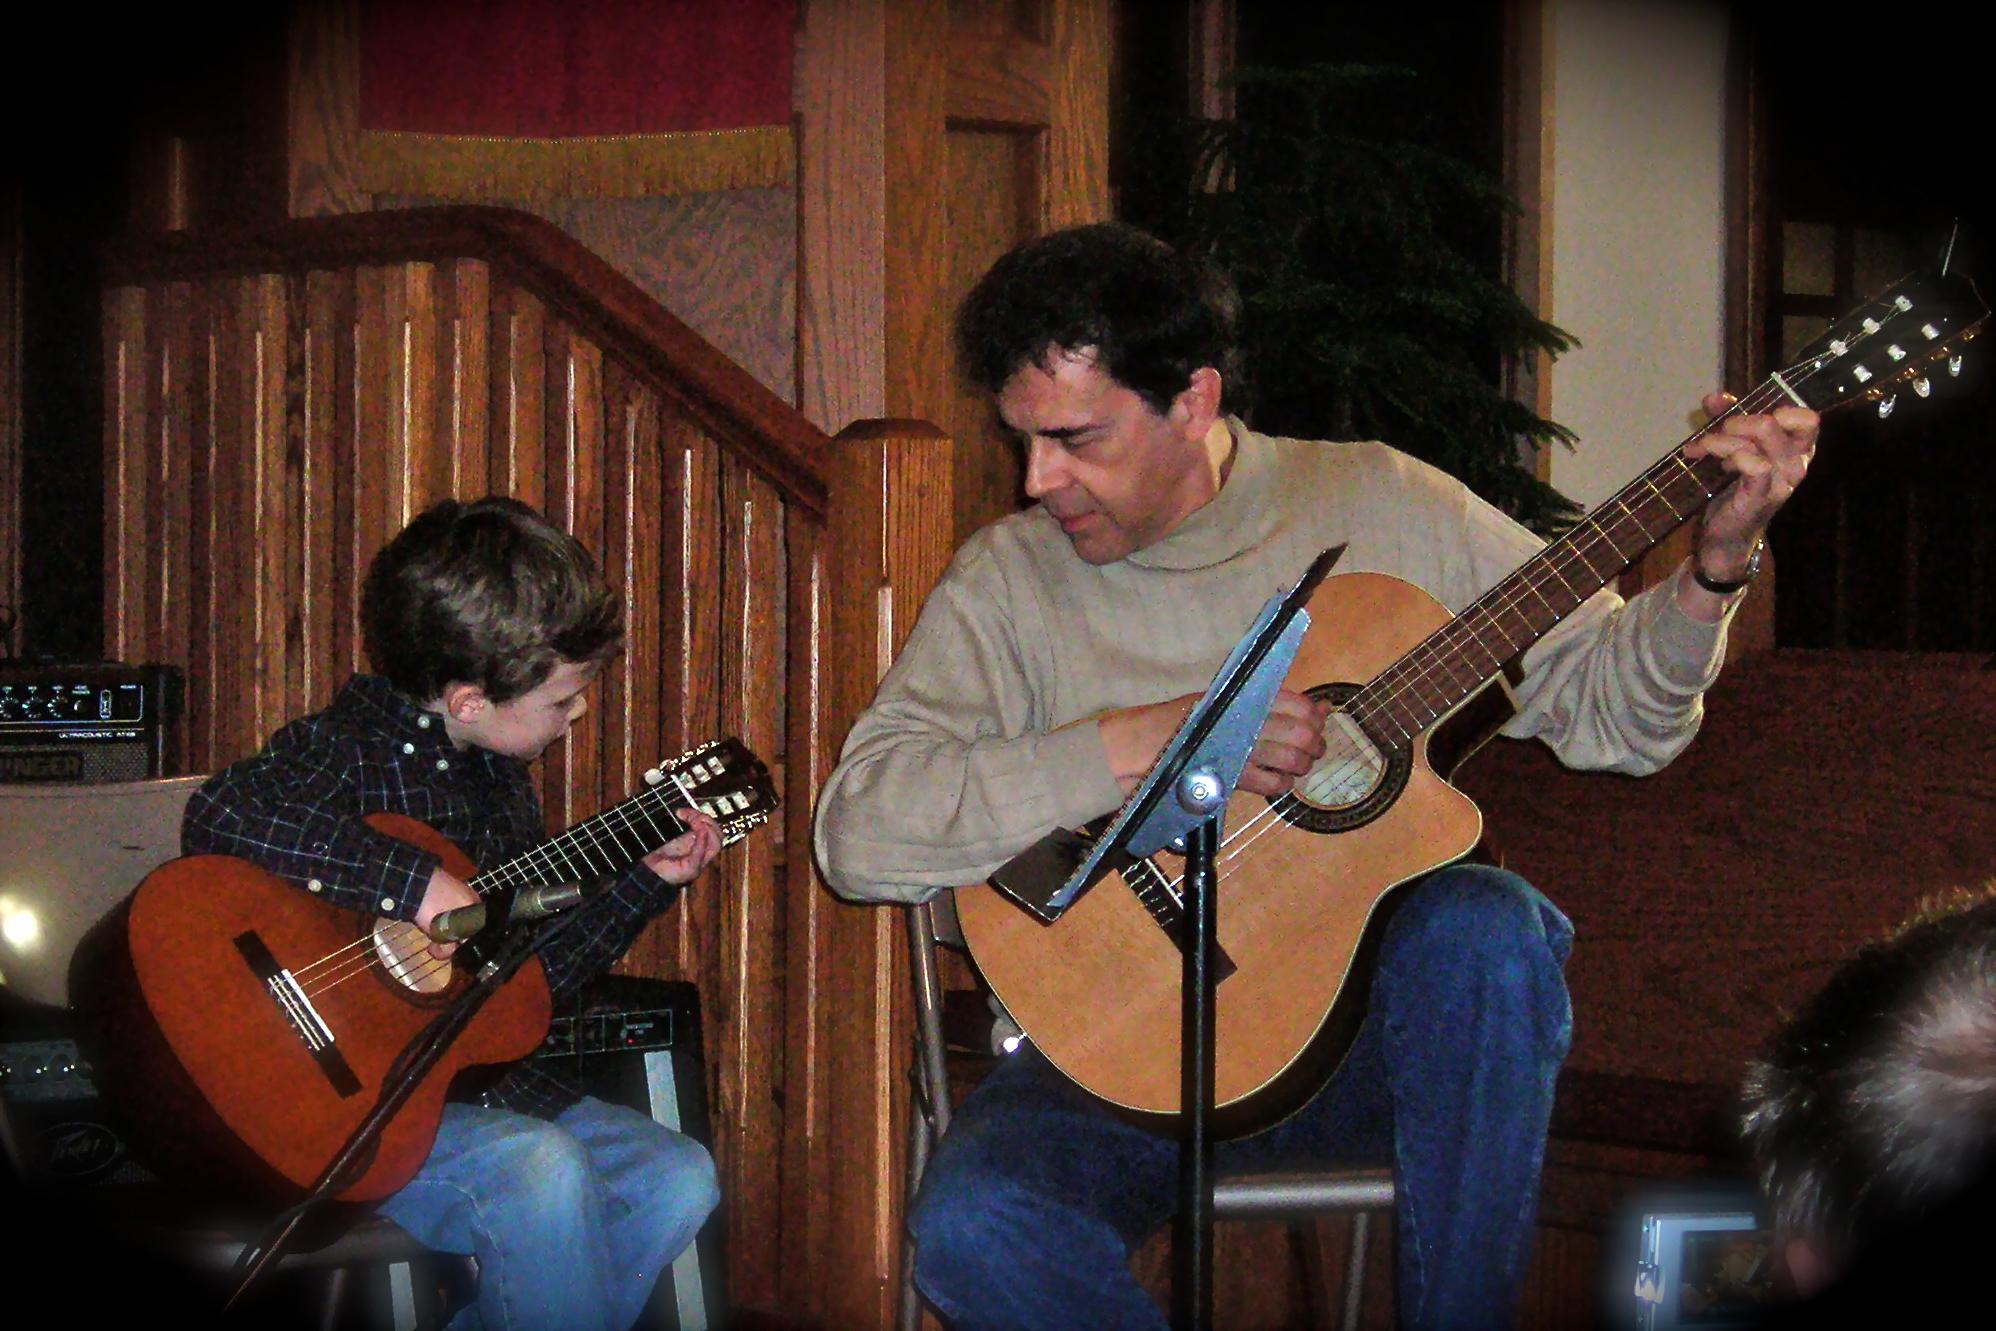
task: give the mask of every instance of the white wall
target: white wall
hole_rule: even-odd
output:
[[[1552,368],[1550,416],[1580,434],[1574,451],[1553,450],[1551,482],[1588,509],[1609,497],[1692,431],[1702,394],[1722,385],[1725,12],[1719,4],[1684,0],[1550,0],[1547,69],[1551,84],[1551,319],[1584,344],[1558,359]]]

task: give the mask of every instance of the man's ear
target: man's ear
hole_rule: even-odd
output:
[[[1173,401],[1172,415],[1181,419],[1188,437],[1203,439],[1221,413],[1223,382],[1218,371],[1211,367],[1201,367],[1193,372],[1187,385]]]
[[[480,686],[469,682],[455,681],[446,684],[440,697],[441,709],[448,719],[461,724],[468,724],[477,721],[491,704],[489,698]]]

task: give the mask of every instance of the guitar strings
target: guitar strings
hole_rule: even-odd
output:
[[[304,991],[308,998],[322,993],[371,968],[378,944],[390,953],[382,962],[401,983],[415,987],[450,966],[450,958],[438,958],[429,952],[430,936],[409,921],[384,921],[382,925],[393,925],[400,938],[392,942],[381,937],[382,927],[295,973],[294,979],[310,974],[314,987]],[[682,809],[698,807],[697,799],[679,771],[668,771],[667,783],[644,791],[566,833],[558,842],[582,831],[594,836],[598,829],[620,824],[625,831],[637,829],[640,817],[649,836],[668,841],[685,831],[675,816],[675,836],[669,838],[652,817],[653,811],[673,812],[672,794],[677,791]],[[555,869],[554,859],[559,850],[552,841],[493,870],[500,883],[511,877],[533,877],[516,871],[528,868]],[[732,844],[742,833],[723,831],[724,844]],[[562,867],[572,873],[575,864],[562,852]],[[320,973],[325,966],[338,962],[339,968],[330,975]],[[482,897],[490,890],[471,883]],[[585,872],[598,871],[584,859]],[[402,945],[415,941],[420,947],[406,949]]]
[[[1557,618],[1564,615],[1548,598],[1555,577],[1577,606],[1583,600],[1560,572],[1557,562],[1562,544],[1571,546],[1578,560],[1603,586],[1613,574],[1601,575],[1585,557],[1583,542],[1591,539],[1607,546],[1617,556],[1611,569],[1619,570],[1655,542],[1631,510],[1628,498],[1645,486],[1669,507],[1678,522],[1686,517],[1650,482],[1650,474],[1674,462],[1680,470],[1672,475],[1691,478],[1701,501],[1711,496],[1682,455],[1682,444],[1649,472],[1630,484],[1578,524],[1575,532],[1535,554],[1519,571],[1522,576],[1508,578],[1492,592],[1501,592],[1514,585],[1519,590],[1507,600],[1489,601],[1488,595],[1406,654],[1360,694],[1385,709],[1401,702],[1421,684],[1432,682],[1449,654],[1460,650],[1456,642],[1468,633],[1487,655],[1490,651],[1475,634],[1478,619],[1518,611],[1528,593]],[[1701,437],[1727,416],[1746,411],[1757,411],[1779,400],[1780,394],[1764,387],[1734,406],[1693,438]],[[1634,523],[1640,539],[1632,554],[1624,554],[1613,535],[1625,521]],[[1412,733],[1401,727],[1403,739],[1410,739],[1436,718],[1432,710]],[[1604,524],[1600,516],[1612,506],[1621,514]],[[1769,400],[1755,404],[1754,398],[1766,391]],[[1473,682],[1481,684],[1488,674]]]
[[[1382,684],[1387,686],[1375,701],[1381,709],[1405,698],[1424,679],[1435,679],[1439,662],[1420,663],[1413,677],[1389,683],[1396,674],[1406,675],[1416,657],[1445,655],[1438,650],[1452,637],[1468,636],[1480,651],[1496,660],[1492,672],[1476,680],[1471,691],[1491,679],[1502,662],[1481,639],[1475,619],[1480,610],[1486,618],[1497,612],[1513,612],[1531,596],[1558,618],[1563,617],[1545,597],[1554,585],[1543,576],[1548,568],[1577,606],[1582,600],[1547,555],[1557,551],[1557,542],[1536,553],[1492,592],[1506,592],[1509,601],[1477,602],[1399,658],[1347,703],[1361,702]],[[1682,443],[1657,465],[1628,485],[1578,524],[1615,552],[1617,572],[1655,543],[1625,500],[1645,485],[1675,513],[1675,508],[1650,480],[1651,473],[1674,461],[1680,474],[1692,477],[1704,499],[1711,497],[1682,453]],[[1263,837],[1289,825],[1286,815],[1307,803],[1291,791],[1268,802],[1222,842],[1222,856],[1216,861],[1216,872],[1240,868]],[[1751,414],[1770,409],[1790,396],[1770,378],[1709,423],[1685,443],[1701,438],[1732,415]],[[1321,764],[1306,779],[1321,789],[1328,773],[1331,785],[1346,782],[1370,764],[1371,754],[1353,749],[1330,767]],[[1633,555],[1623,556],[1609,532],[1626,520],[1634,522],[1642,540]],[[1167,893],[1182,907],[1184,876],[1162,876]],[[1812,366],[1789,370],[1789,385],[1805,383],[1817,370]],[[1410,732],[1395,723],[1405,743],[1425,732],[1425,724]],[[1605,528],[1599,518],[1612,506],[1621,511]],[[1347,712],[1368,735],[1357,711],[1347,708]],[[1580,564],[1595,572],[1573,542]],[[1439,718],[1430,710],[1427,725]],[[1460,651],[1460,644],[1450,644],[1449,651]],[[1601,587],[1609,580],[1597,574]],[[1506,591],[1516,583],[1516,592]]]
[[[562,844],[573,842],[583,863],[582,874],[613,872],[625,861],[608,855],[601,869],[588,861],[589,850],[600,850],[605,839],[622,849],[615,837],[601,835],[606,828],[628,833],[640,828],[659,845],[684,833],[685,825],[673,816],[673,830],[661,829],[651,814],[655,812],[673,813],[672,793],[677,790],[683,808],[698,808],[698,801],[682,777],[682,769],[666,771],[662,783],[642,791],[494,871],[518,870],[523,878],[532,878],[526,868],[575,874],[575,865]],[[739,838],[728,833],[728,823],[739,821],[739,815],[751,808],[753,803],[723,822],[723,845]],[[712,780],[701,782],[703,793]],[[747,788],[754,789],[756,783],[750,781]],[[554,863],[558,855],[562,865]]]
[[[574,873],[577,867],[560,843],[590,839],[590,848],[601,850],[601,830],[634,831],[640,827],[665,842],[685,832],[677,817],[672,820],[678,831],[668,838],[651,815],[655,812],[673,813],[672,795],[677,792],[683,809],[697,807],[697,801],[679,771],[667,771],[665,783],[647,789],[545,843],[472,880],[469,884],[482,899],[494,888],[516,879],[530,881],[549,872]],[[317,997],[370,970],[378,956],[397,981],[415,989],[453,964],[449,957],[438,958],[428,951],[432,938],[411,921],[382,921],[368,933],[289,973],[305,998]],[[582,852],[582,875],[615,871],[614,860],[599,871]],[[394,941],[382,937],[390,925],[398,936]],[[405,950],[404,944],[420,943]]]
[[[1477,618],[1515,612],[1533,596],[1557,617],[1560,612],[1545,599],[1553,587],[1546,574],[1549,569],[1577,605],[1582,599],[1558,570],[1556,545],[1534,556],[1520,569],[1521,576],[1506,579],[1496,591],[1508,591],[1509,601],[1501,597],[1472,607],[1407,654],[1351,700],[1356,705],[1347,711],[1361,726],[1369,714],[1360,709],[1369,702],[1377,710],[1393,706],[1416,685],[1431,682],[1439,673],[1434,663],[1421,665],[1418,658],[1439,656],[1438,646],[1459,652],[1462,646],[1449,640],[1467,637],[1491,662],[1491,670],[1473,680],[1470,691],[1485,682],[1505,658],[1494,653],[1483,640]],[[1655,543],[1630,508],[1626,497],[1646,487],[1676,513],[1677,509],[1652,481],[1650,476],[1673,462],[1679,468],[1670,478],[1691,477],[1701,501],[1710,495],[1679,448],[1584,521],[1579,537],[1600,540],[1616,553],[1616,569],[1629,563],[1611,534],[1625,521],[1633,521],[1641,534],[1636,553]],[[1287,794],[1245,825],[1227,861],[1233,864],[1266,832],[1279,825],[1276,820],[1303,801]],[[1778,402],[1784,394],[1764,386],[1730,408],[1694,437],[1700,437],[1731,414],[1761,410]],[[1404,742],[1423,732],[1425,725],[1416,725],[1411,734],[1406,727],[1396,725]],[[1606,581],[1582,555],[1579,560],[1604,586]],[[1352,763],[1332,771],[1349,780]],[[1602,518],[1612,506],[1620,511],[1604,525]],[[1312,777],[1321,784],[1323,767]],[[1809,377],[1807,371],[1798,374],[1797,383]],[[1427,720],[1431,723],[1437,716],[1430,708]],[[1363,763],[1368,755],[1360,754],[1356,761]]]
[[[1350,701],[1361,706],[1371,703],[1376,711],[1390,707],[1418,684],[1435,678],[1439,672],[1434,664],[1422,664],[1411,675],[1409,667],[1425,654],[1432,657],[1442,655],[1436,649],[1466,635],[1492,662],[1493,673],[1505,658],[1497,656],[1483,641],[1477,622],[1479,610],[1484,615],[1515,612],[1520,605],[1526,604],[1527,595],[1534,597],[1549,610],[1555,609],[1545,598],[1552,585],[1544,575],[1548,567],[1577,605],[1582,600],[1548,557],[1557,548],[1549,546],[1526,562],[1519,571],[1522,576],[1507,578],[1495,591],[1501,592],[1514,583],[1517,588],[1507,601],[1501,598],[1486,605],[1480,602],[1439,630],[1426,641],[1404,655]],[[1227,861],[1232,863],[1267,830],[1274,830],[1278,819],[1304,801],[1291,794],[1281,797],[1243,826],[1240,836],[1228,838],[1229,846],[1238,841]],[[1625,519],[1636,521],[1640,531],[1640,521],[1635,519],[1623,497],[1646,485],[1654,492],[1647,472],[1582,523],[1617,553],[1617,569],[1628,562],[1600,522],[1600,515],[1612,505],[1621,509],[1620,517],[1611,519],[1611,525],[1618,525]],[[1757,390],[1718,418],[1695,438],[1700,437],[1727,416],[1740,412],[1758,410],[1778,399],[1779,395],[1770,392],[1766,401],[1756,403],[1756,396],[1764,390]],[[1362,766],[1367,756],[1360,753],[1356,758],[1330,770],[1340,780],[1350,780],[1355,762]],[[1696,477],[1682,457],[1681,445],[1658,466],[1677,461],[1681,474]],[[1417,725],[1412,732],[1396,724],[1403,741],[1411,740],[1426,727]],[[1350,706],[1347,713],[1363,728],[1367,713]],[[1638,553],[1655,542],[1644,531]],[[1316,784],[1321,784],[1324,768],[1311,775]],[[1472,690],[1490,677],[1487,673],[1473,682]],[[1698,490],[1701,497],[1709,497],[1699,481]],[[1437,719],[1430,708],[1428,722]],[[1596,572],[1602,586],[1607,581]],[[1593,570],[1583,557],[1581,563]],[[1451,644],[1450,650],[1460,650]]]

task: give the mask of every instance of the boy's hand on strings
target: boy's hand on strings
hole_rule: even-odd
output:
[[[482,899],[461,879],[439,866],[433,873],[414,917],[414,923],[427,934],[435,918],[447,910],[478,904]],[[439,961],[448,959],[457,948],[458,943],[432,940],[428,949],[431,956]]]
[[[684,884],[697,876],[716,857],[721,847],[721,834],[718,826],[710,816],[691,807],[675,810],[675,815],[687,831],[644,858],[645,865],[669,884]]]

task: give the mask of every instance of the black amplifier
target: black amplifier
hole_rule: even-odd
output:
[[[19,1001],[0,988],[0,1162],[10,1167],[19,1181],[32,1188],[59,1190],[82,1186],[157,1182],[154,1174],[131,1157],[124,1128],[104,1102],[89,1066],[77,1050],[67,1009]]]
[[[163,774],[168,724],[179,706],[179,675],[169,666],[107,663],[0,664],[0,783],[134,781]]]

